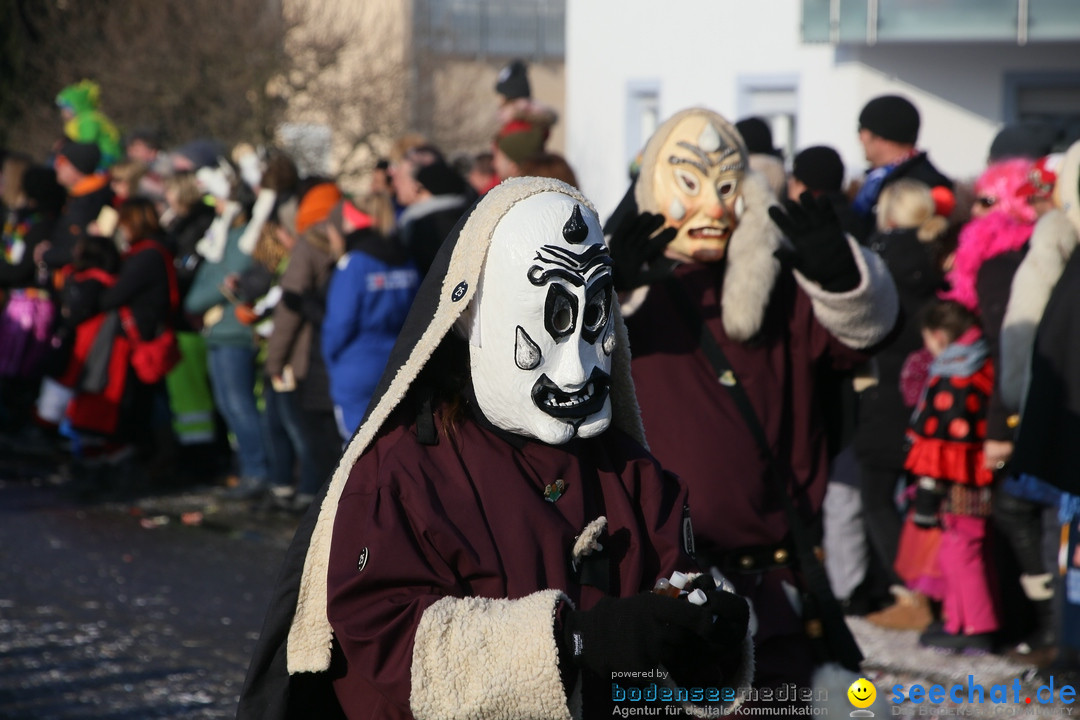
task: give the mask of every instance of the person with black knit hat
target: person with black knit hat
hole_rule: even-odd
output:
[[[796,201],[803,192],[808,191],[818,194],[838,192],[842,190],[845,171],[844,164],[838,153],[833,148],[826,146],[813,146],[800,151],[794,158],[788,185],[788,198]]]
[[[476,197],[475,191],[445,160],[441,152],[431,145],[421,145],[406,152],[401,161],[395,165],[392,181],[396,200],[404,209],[398,220],[398,237],[423,278],[444,239]]]
[[[810,192],[816,197],[826,196],[835,210],[845,232],[855,235],[859,227],[857,219],[844,192],[845,166],[838,152],[832,147],[821,145],[803,149],[794,157],[791,172],[787,179],[787,198],[796,202],[804,192]]]
[[[85,234],[90,223],[95,220],[103,207],[112,202],[113,195],[107,175],[96,170],[101,160],[101,152],[96,144],[65,140],[56,154],[54,162],[57,182],[67,190],[67,201],[48,241],[40,243],[35,249],[34,258],[37,263],[44,263],[51,269],[57,269],[71,262],[76,240]]]
[[[495,87],[496,92],[500,94],[505,103],[520,98],[531,99],[531,89],[527,74],[527,69],[523,60],[515,59],[506,66],[500,70]]]
[[[495,88],[500,97],[497,119],[500,129],[493,140],[492,150],[496,172],[500,180],[520,175],[520,165],[531,155],[544,151],[551,127],[557,122],[558,115],[554,109],[545,104],[533,99],[525,63],[519,59],[515,59],[500,71]]]
[[[863,183],[853,202],[853,209],[862,222],[856,237],[863,241],[874,231],[877,200],[885,186],[903,177],[919,180],[931,187],[934,196],[937,214],[948,218],[956,204],[952,181],[937,169],[930,161],[926,152],[916,149],[921,122],[918,110],[910,101],[900,95],[883,95],[872,99],[863,108],[859,116],[859,138],[870,166]]]

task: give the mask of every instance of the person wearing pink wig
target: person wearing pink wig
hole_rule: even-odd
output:
[[[1013,277],[1023,257],[1036,220],[1036,211],[1017,194],[1028,178],[1033,162],[1026,159],[1010,159],[991,164],[976,181],[972,218],[960,232],[954,263],[946,278],[951,287],[942,298],[958,301],[978,314],[996,367],[1000,358],[999,337]],[[996,382],[988,410],[984,461],[987,468],[1000,474],[1013,452],[1013,431],[1009,419],[1010,413],[999,397],[998,386]]]

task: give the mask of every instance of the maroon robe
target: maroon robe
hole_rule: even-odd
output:
[[[518,599],[543,589],[561,589],[579,609],[589,609],[605,593],[571,568],[571,549],[585,525],[603,514],[609,522],[597,557],[609,561],[596,586],[607,584],[606,594],[625,597],[651,588],[659,576],[696,567],[683,547],[682,534],[686,491],[635,441],[613,427],[599,437],[551,446],[495,432],[466,417],[450,437],[440,436],[437,446],[419,444],[413,427],[399,426],[381,435],[355,464],[340,500],[334,530],[328,577],[328,616],[347,664],[344,676],[335,680],[336,695],[350,718],[409,718],[413,640],[423,612],[443,596]],[[585,682],[586,708],[611,693],[610,684]],[[545,485],[564,479],[565,491],[554,503],[544,499]]]
[[[704,567],[708,559],[743,548],[781,543],[789,530],[783,505],[768,489],[767,468],[754,438],[728,389],[717,380],[716,373],[663,283],[651,286],[643,304],[626,319],[633,358],[632,374],[650,449],[665,468],[679,476],[689,488],[699,560]],[[848,368],[867,358],[839,342],[815,318],[810,299],[785,268],[777,278],[759,334],[747,342],[733,341],[723,330],[720,302],[724,265],[687,264],[676,268],[676,276],[718,342],[749,397],[778,462],[790,468],[792,497],[808,525],[818,521],[828,478],[826,432],[817,379],[822,367]],[[785,598],[780,581],[794,582],[790,570],[782,569],[758,575],[738,575],[723,567],[739,593],[753,600],[760,627],[755,637],[758,686],[790,681],[807,684],[812,661],[800,621]]]

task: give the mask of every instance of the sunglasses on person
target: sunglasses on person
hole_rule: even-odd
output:
[[[985,209],[988,209],[994,206],[996,202],[996,198],[991,196],[983,196],[975,198],[975,203]]]

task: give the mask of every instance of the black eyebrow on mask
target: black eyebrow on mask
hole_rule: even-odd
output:
[[[688,164],[699,170],[702,175],[708,175],[708,168],[697,161],[673,155],[669,157],[669,163],[673,165],[682,164]]]
[[[693,159],[672,155],[669,158],[669,162],[674,165],[681,164],[688,164],[696,168],[704,175],[708,175],[708,166],[711,164],[707,154],[697,146],[685,141],[678,141],[677,146],[689,152],[697,158]]]
[[[560,277],[575,286],[583,286],[588,276],[598,267],[611,267],[611,258],[604,244],[596,243],[585,247],[580,253],[559,246],[544,245],[536,254],[535,259],[539,264],[531,266],[528,272],[528,278],[531,283],[538,286],[545,284],[550,277]]]
[[[720,146],[717,150],[707,153],[699,147],[687,141],[679,141],[677,145],[693,154],[703,163],[714,166],[719,164],[732,155],[739,154],[738,148],[729,144],[721,135],[720,140]],[[694,161],[678,158],[680,162],[692,163]],[[715,159],[710,159],[709,155],[718,155],[720,156]],[[673,162],[676,156],[672,156]]]

